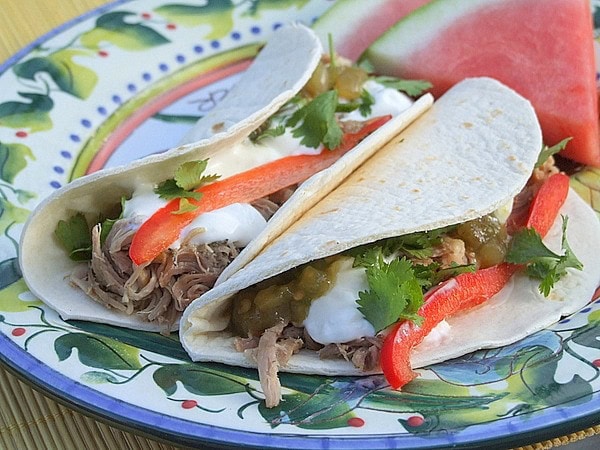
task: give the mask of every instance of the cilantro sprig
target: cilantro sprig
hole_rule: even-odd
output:
[[[563,254],[557,254],[548,248],[543,242],[541,237],[534,229],[528,228],[522,230],[514,235],[506,258],[507,262],[518,264],[522,264],[526,266],[526,274],[532,278],[540,280],[539,291],[546,297],[548,296],[555,283],[566,274],[566,268],[573,268],[579,270],[583,268],[582,264],[573,253],[567,241],[566,232],[568,218],[562,215],[562,237],[561,246]]]
[[[329,149],[335,149],[341,144],[343,132],[335,117],[339,101],[338,91],[332,90],[323,93],[319,95],[293,113],[286,122],[286,126],[293,128],[292,133],[294,137],[301,138],[301,144],[313,148],[317,148],[321,143]]]
[[[375,81],[386,87],[395,89],[405,93],[410,96],[415,97],[421,95],[425,91],[431,88],[433,86],[430,82],[422,80],[411,80],[401,79],[389,76],[375,76]]]
[[[553,146],[549,147],[550,146],[545,145],[539,155],[535,167],[541,167],[549,157],[559,152],[565,148],[568,142],[573,138],[569,137],[562,140]]]
[[[415,274],[412,264],[404,258],[386,262],[381,247],[377,246],[369,249],[361,256],[355,259],[354,265],[365,267],[369,286],[369,290],[359,292],[358,309],[373,326],[377,333],[400,319],[411,320],[418,324],[422,323],[423,318],[417,314],[418,310],[423,302],[423,293],[421,285]]]
[[[86,219],[82,213],[78,213],[65,220],[59,221],[55,230],[55,235],[59,242],[66,251],[70,259],[74,261],[86,261],[91,259],[92,251],[92,241],[90,229]]]
[[[67,253],[70,259],[78,262],[87,261],[92,258],[92,245],[91,228],[88,221],[83,213],[78,213],[65,220],[60,220],[56,226],[54,234],[59,243]],[[121,219],[125,198],[121,197],[121,211],[117,218],[100,218],[93,223],[101,224],[100,233],[100,241],[101,245],[104,243],[113,226],[117,220]]]
[[[160,196],[159,197],[167,200],[180,199],[179,209],[173,214],[181,214],[193,211],[196,207],[188,199],[200,200],[203,194],[194,190],[203,185],[217,180],[220,176],[215,174],[209,175],[203,175],[208,163],[208,159],[185,162],[175,170],[174,178],[168,179],[159,184],[153,191]]]
[[[399,237],[385,239],[373,245],[367,245],[348,251],[349,255],[354,256],[354,267],[365,267],[369,290],[360,292],[358,301],[360,311],[378,332],[399,320],[411,320],[419,325],[423,319],[417,313],[423,302],[424,292],[445,280],[462,273],[475,271],[475,265],[471,264],[462,265],[454,264],[446,268],[437,262],[424,262],[432,257],[435,247],[441,244],[443,235],[452,232],[452,226],[425,232],[418,232]],[[424,260],[423,264],[418,260]]]

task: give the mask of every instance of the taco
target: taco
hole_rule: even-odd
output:
[[[31,215],[23,231],[20,246],[20,263],[25,280],[32,292],[66,319],[88,320],[132,328],[165,332],[177,328],[180,313],[191,301],[242,267],[267,243],[283,231],[374,152],[429,107],[433,100],[427,95],[415,101],[395,88],[378,82],[362,70],[344,61],[324,56],[320,43],[311,30],[298,24],[280,28],[222,102],[196,124],[180,147],[119,167],[98,172],[72,182],[45,199]]]
[[[494,79],[467,79],[451,89],[426,112],[269,245],[247,265],[224,282],[192,303],[181,318],[180,333],[181,342],[193,361],[210,361],[257,368],[267,407],[277,406],[281,395],[277,372],[282,371],[337,376],[382,373],[393,387],[400,387],[415,376],[413,369],[487,347],[509,344],[552,323],[587,304],[600,281],[600,268],[594,259],[600,250],[600,225],[594,212],[568,188],[568,177],[555,168],[549,149],[543,148],[539,123],[529,102]],[[525,273],[542,279],[531,280]]]

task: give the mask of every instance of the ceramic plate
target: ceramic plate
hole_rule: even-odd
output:
[[[26,380],[80,410],[123,427],[148,433],[173,442],[297,448],[369,448],[498,445],[521,445],[582,429],[600,421],[600,299],[554,326],[508,347],[476,353],[422,370],[422,375],[400,392],[387,389],[383,377],[337,378],[283,374],[284,400],[278,408],[264,409],[255,371],[212,364],[191,364],[176,338],[126,330],[91,323],[62,321],[29,293],[17,266],[17,242],[23,224],[38,201],[76,177],[106,166],[113,166],[173,146],[197,118],[221,99],[273,29],[292,19],[311,24],[332,2],[323,0],[252,0],[189,2],[142,0],[112,3],[61,27],[20,52],[0,67],[0,341],[2,362]],[[586,169],[573,183],[588,200],[600,199],[598,172]]]

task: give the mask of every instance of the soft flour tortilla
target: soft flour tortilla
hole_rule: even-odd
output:
[[[134,162],[129,165],[98,172],[74,181],[45,199],[30,216],[21,235],[19,260],[24,279],[32,293],[58,312],[63,319],[85,320],[149,331],[160,331],[160,327],[136,316],[109,309],[90,298],[81,290],[70,285],[68,277],[77,264],[68,258],[53,234],[58,222],[80,212],[95,220],[99,214],[106,214],[119,204],[123,196],[129,197],[139,184],[158,183],[171,176],[183,162],[208,158],[235,145],[243,140],[305,85],[321,58],[322,50],[320,43],[310,29],[299,25],[282,27],[267,44],[252,65],[222,103],[198,122],[193,131],[201,140]],[[432,104],[432,97],[427,95],[418,100],[407,110],[370,135],[333,165],[305,181],[269,221],[267,226],[238,256],[216,282],[221,282],[249,261],[270,241],[281,233],[383,145],[425,111]]]
[[[531,105],[512,90],[491,79],[467,79],[449,91],[426,113],[388,144],[284,233],[265,248],[254,260],[223,283],[191,304],[183,315],[180,327],[182,344],[193,360],[220,362],[254,368],[256,364],[232,346],[234,338],[225,330],[229,322],[230,297],[238,291],[304,263],[384,238],[439,228],[483,216],[510,202],[528,180],[542,146],[540,128]],[[600,250],[598,224],[595,214],[573,194],[563,212],[574,216],[569,223],[569,242],[586,267],[585,271],[572,274],[561,282],[548,300],[535,294],[537,287],[532,281],[524,296],[533,296],[529,301],[535,303],[535,322],[523,311],[521,325],[495,322],[493,310],[479,309],[481,316],[470,326],[487,328],[487,336],[479,335],[473,328],[468,337],[450,343],[447,348],[430,354],[430,348],[417,354],[416,365],[421,366],[488,345],[503,345],[556,321],[560,315],[576,310],[588,301],[599,281],[599,269],[591,257]],[[347,361],[319,360],[315,352],[304,350],[292,358],[282,371],[331,375],[364,375]],[[452,335],[460,335],[465,319],[460,325],[452,326]],[[547,239],[556,240],[557,224]],[[511,303],[516,299],[512,296],[503,303]],[[586,244],[593,250],[588,253]]]

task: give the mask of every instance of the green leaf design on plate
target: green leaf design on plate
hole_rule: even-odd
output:
[[[291,424],[300,428],[306,429],[321,430],[347,427],[350,419],[357,416],[349,406],[343,402],[340,402],[337,396],[333,394],[327,395],[322,394],[310,395],[299,393],[285,395],[283,401],[276,407],[267,409],[263,401],[259,405],[259,413],[274,427],[283,424]]]
[[[82,333],[69,333],[58,337],[54,343],[55,351],[60,361],[63,361],[70,357],[75,347],[78,351],[78,357],[81,363],[89,367],[104,369],[121,370],[136,370],[141,368],[139,356],[139,349],[119,342],[114,340]]]
[[[297,9],[302,9],[310,0],[251,0],[251,6],[249,12],[250,15],[258,15],[262,12],[268,10],[272,10],[276,9],[280,10],[287,9],[295,5]]]
[[[161,387],[166,394],[170,395],[174,394],[177,389],[177,383],[180,383],[191,393],[199,395],[222,395],[247,392],[247,383],[246,379],[232,375],[216,370],[211,369],[200,363],[190,363],[188,364],[172,364],[164,365],[158,369],[153,374],[153,378],[157,385]]]
[[[0,271],[0,280],[3,280],[0,284],[4,287],[0,291],[0,311],[7,312],[22,312],[27,310],[32,306],[42,305],[42,302],[38,300],[32,301],[23,301],[19,299],[19,295],[30,291],[22,278],[10,283],[5,284],[4,276],[8,276],[7,281],[13,280],[16,275],[16,272],[6,272],[4,266]],[[9,260],[13,265],[17,262],[14,260]]]
[[[74,57],[89,57],[95,55],[88,50],[68,49],[63,49],[44,57],[35,57],[14,66],[13,70],[17,76],[25,79],[34,80],[37,74],[41,72],[48,73],[61,91],[68,93],[78,98],[85,99],[90,95],[98,80],[98,75],[92,70],[73,61]]]
[[[422,415],[425,419],[425,423],[417,427],[411,427],[405,420],[399,420],[407,430],[417,432],[429,432],[450,425],[459,429],[474,423],[487,420],[493,415],[490,411],[508,395],[504,390],[493,390],[479,394],[467,386],[435,380],[423,379],[419,378],[404,386],[400,392],[389,389],[374,392],[363,401],[361,406],[365,408],[394,413],[412,413]]]
[[[12,128],[19,128],[28,129],[33,132],[48,130],[52,127],[52,122],[48,113],[53,108],[54,104],[53,100],[47,95],[31,93],[19,92],[20,96],[31,101],[27,103],[16,101],[9,101],[0,104],[0,126],[4,126]]]
[[[309,388],[306,393],[299,391],[283,395],[283,399],[276,408],[266,408],[264,403],[259,404],[259,412],[273,428],[283,424],[288,424],[307,429],[327,429],[347,427],[350,419],[357,417],[356,409],[368,395],[386,384],[381,376],[372,377],[339,379],[301,376],[292,378],[300,378],[296,383],[297,387]],[[283,385],[289,388],[288,377],[282,374]],[[301,382],[302,378],[306,378],[307,384]],[[310,385],[315,387],[311,392]],[[312,383],[308,378],[313,378]],[[319,383],[318,387],[313,383]]]
[[[85,332],[115,340],[127,345],[135,347],[171,358],[189,362],[190,358],[180,344],[177,333],[173,333],[169,336],[165,336],[157,333],[134,330],[97,323],[92,322],[71,320],[68,324]]]
[[[0,196],[0,234],[5,235],[10,227],[18,223],[24,223],[27,219],[30,213],[30,211],[26,209],[13,205],[10,201]]]
[[[210,32],[204,37],[208,39],[219,39],[224,37],[233,29],[233,17],[232,15],[234,7],[233,2],[229,0],[209,0],[203,6],[199,6],[183,4],[166,4],[155,9],[155,12],[170,21],[188,27],[193,27],[205,25],[210,27]]]
[[[588,324],[580,328],[576,329],[570,337],[569,340],[579,345],[590,348],[594,348],[600,350],[600,309],[589,314],[588,319]]]
[[[91,384],[118,383],[119,380],[113,375],[111,373],[98,371],[89,371],[82,374],[80,379],[84,382]]]
[[[18,259],[15,257],[0,262],[0,289],[3,289],[8,286],[14,283],[20,279],[22,275],[18,262]]]
[[[0,179],[12,184],[17,174],[26,167],[29,159],[34,160],[35,156],[29,147],[25,145],[16,143],[5,144],[0,141]]]
[[[43,57],[37,57],[23,62],[13,67],[13,70],[18,77],[24,78],[30,80],[34,80],[36,75],[41,72],[46,72],[54,81],[61,91],[66,92],[76,97],[83,99],[87,98],[92,92],[98,81],[98,75],[92,70],[73,61],[73,58],[78,57],[92,56],[94,54],[89,51],[83,50],[63,49]]]
[[[102,42],[107,42],[126,50],[139,51],[165,44],[171,42],[166,37],[146,25],[126,19],[136,17],[136,13],[123,11],[117,11],[104,14],[97,19],[95,28],[83,34],[80,39],[82,44],[88,48],[99,49]]]

